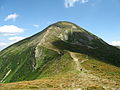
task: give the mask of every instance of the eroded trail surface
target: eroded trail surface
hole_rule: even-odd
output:
[[[72,52],[69,52],[74,61],[75,61],[76,65],[76,71],[77,69],[80,73],[77,75],[78,81],[79,82],[81,82],[81,86],[85,86],[96,85],[102,86],[102,87],[107,89],[105,90],[116,90],[116,88],[119,88],[117,90],[120,90],[119,84],[118,87],[116,84],[118,83],[116,81],[103,78],[101,78],[90,73],[91,71],[86,70],[84,67],[83,68],[81,64],[88,60],[89,59],[81,60],[77,57],[76,53]]]

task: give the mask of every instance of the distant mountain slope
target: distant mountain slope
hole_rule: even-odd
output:
[[[116,46],[116,47],[120,49],[120,46]]]
[[[51,25],[45,29],[41,32],[31,37],[25,39],[12,45],[5,49],[0,52],[0,79],[1,83],[15,82],[19,81],[32,80],[39,79],[43,80],[45,78],[52,78],[57,82],[58,79],[64,80],[63,78],[69,77],[74,80],[69,82],[71,83],[66,85],[68,85],[68,86],[74,83],[76,88],[78,86],[77,85],[81,88],[84,86],[88,87],[93,84],[97,85],[103,88],[120,88],[120,67],[120,51],[119,49],[108,44],[98,37],[78,26],[72,23],[68,22],[58,22],[56,23]],[[47,87],[47,83],[45,83],[45,87]],[[58,82],[59,85],[63,82]],[[87,83],[84,82],[87,80]],[[40,84],[40,80],[38,84]],[[67,78],[66,81],[64,82],[67,82]],[[14,84],[13,87],[14,89]]]

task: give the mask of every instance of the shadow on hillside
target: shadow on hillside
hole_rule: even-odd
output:
[[[120,50],[115,47],[112,46],[107,44],[106,45],[101,42],[100,42],[99,38],[98,40],[95,41],[97,42],[93,42],[94,46],[93,44],[93,48],[89,48],[87,45],[83,45],[73,44],[68,41],[65,41],[59,40],[55,42],[53,42],[53,45],[62,50],[68,50],[68,51],[80,53],[85,54],[89,56],[104,62],[107,63],[114,65],[118,67],[120,67]]]

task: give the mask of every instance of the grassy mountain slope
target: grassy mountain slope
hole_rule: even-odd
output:
[[[23,82],[7,84],[0,84],[0,88],[5,89],[15,89],[19,88],[20,89],[53,88],[81,88],[90,90],[90,88],[98,88],[95,90],[104,90],[104,88],[108,89],[109,90],[111,88],[115,89],[120,88],[120,67],[119,69],[120,63],[120,50],[108,44],[98,37],[94,35],[80,27],[72,23],[68,22],[60,22],[53,24],[48,27],[41,32],[31,37],[25,39],[12,45],[5,49],[0,52],[0,79],[1,83],[15,82],[20,81],[26,81],[28,82]],[[27,81],[29,80],[33,80],[35,81]],[[39,80],[35,80],[36,79],[41,79]]]
[[[120,49],[120,46],[116,46],[116,47]]]

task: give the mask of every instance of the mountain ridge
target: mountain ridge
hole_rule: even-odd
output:
[[[77,77],[79,81],[79,80],[83,81],[82,84],[79,83],[81,88],[86,86],[88,87],[89,85],[97,83],[98,86],[105,88],[111,88],[115,87],[117,88],[119,87],[120,77],[118,76],[120,72],[120,67],[119,69],[120,63],[120,50],[115,47],[108,44],[98,37],[73,23],[63,21],[65,22],[58,22],[51,25],[44,29],[43,31],[16,43],[8,47],[0,52],[0,81],[3,83],[15,82],[22,81],[26,81],[38,79],[50,78],[54,78],[56,82],[57,78],[61,79],[67,76],[71,76],[71,78],[73,78]],[[89,79],[88,84],[83,82],[85,81],[81,78],[85,78],[85,80]],[[103,83],[107,83],[105,85],[99,82],[101,79]],[[108,78],[111,77],[113,81],[112,81]],[[75,84],[77,81],[76,82],[73,80]],[[111,86],[109,85],[114,84]],[[109,70],[106,69],[109,68]],[[106,81],[103,80],[105,79]],[[71,88],[71,83],[70,86]]]

